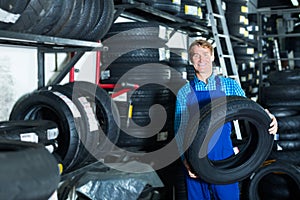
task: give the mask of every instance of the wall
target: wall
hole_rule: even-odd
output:
[[[8,120],[10,112],[14,104],[21,96],[37,89],[37,48],[31,47],[1,45],[0,45],[0,106],[0,121]],[[95,65],[96,61],[95,52],[88,52],[76,63],[75,68],[80,71],[75,73],[75,80],[80,80],[92,82],[95,82]],[[68,61],[68,57],[66,53],[60,53],[56,54],[52,53],[47,53],[45,56],[45,85],[50,84],[53,79],[61,70],[61,68],[65,66],[66,61]],[[69,81],[69,76],[67,75],[61,83],[62,84]]]

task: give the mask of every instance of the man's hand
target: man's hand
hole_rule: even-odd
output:
[[[269,133],[274,135],[275,134],[277,133],[278,129],[278,123],[276,117],[272,114],[270,113],[268,109],[265,109],[266,112],[272,120],[270,124],[270,128],[268,129]]]
[[[193,178],[198,178],[198,176],[194,173],[192,171],[187,161],[185,159],[183,162],[185,167],[186,167],[187,170],[190,177]]]

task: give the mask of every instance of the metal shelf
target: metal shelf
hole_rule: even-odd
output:
[[[104,51],[108,49],[103,44],[98,42],[79,40],[41,35],[22,33],[7,31],[0,30],[0,44],[8,45],[25,46],[36,47],[38,52],[38,88],[44,87],[45,81],[44,61],[45,53],[58,52],[76,52],[74,57],[65,65],[60,73],[52,82],[52,84],[58,84],[66,75],[71,69],[78,60],[83,56],[85,52],[90,51]]]
[[[203,34],[207,34],[211,33],[211,28],[207,26],[207,19],[199,19],[194,21],[190,20],[186,20],[182,18],[172,14],[159,10],[148,5],[142,2],[135,1],[131,0],[124,0],[119,3],[115,3],[115,7],[117,16],[121,16],[127,18],[138,21],[142,21],[146,22],[151,21],[155,21],[163,24],[175,29],[187,32],[187,34],[194,34],[198,32],[199,35]]]
[[[63,38],[49,36],[32,34],[7,31],[0,30],[0,43],[3,44],[16,45],[27,46],[31,46],[35,47],[42,48],[46,51],[67,51],[86,50],[84,51],[93,50],[103,50],[105,47],[100,43],[89,41],[78,40]]]
[[[213,38],[212,28],[208,24],[208,19],[198,19],[192,20],[188,19],[184,19],[181,17],[175,15],[152,7],[143,2],[135,0],[120,0],[115,2],[115,18],[121,16],[128,19],[144,22],[157,22],[167,26],[176,30],[182,31],[186,33],[191,37],[203,36],[209,38]],[[234,36],[229,36],[233,41],[245,43],[245,39]]]

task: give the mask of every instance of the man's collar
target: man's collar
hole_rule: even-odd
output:
[[[215,75],[212,73],[210,77],[208,78],[208,82],[210,82],[215,79]],[[201,81],[202,82],[204,81],[199,80],[197,76],[195,75],[194,74],[194,79],[195,83],[197,83]]]

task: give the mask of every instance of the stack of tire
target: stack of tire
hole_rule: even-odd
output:
[[[62,1],[50,0],[29,0],[19,1],[14,0],[14,1],[0,1],[0,7],[5,13],[0,24],[1,30],[7,30],[17,32],[51,36],[67,38],[97,41],[101,39],[107,32],[113,22],[114,8],[114,4],[113,0],[100,0],[95,1],[77,0]]]
[[[241,85],[245,92],[247,97],[251,98],[254,97],[258,97],[259,77],[259,71],[260,73],[258,66],[255,62],[255,48],[252,47],[246,44],[235,44],[233,47],[234,54],[236,59],[236,62],[238,67],[238,71],[240,78]]]
[[[48,86],[24,95],[15,103],[10,114],[10,120],[45,120],[54,122],[57,126],[59,134],[51,141],[52,147],[52,153],[58,162],[62,164],[63,169],[62,173],[66,174],[97,160],[104,159],[113,147],[117,140],[119,133],[118,124],[119,122],[117,109],[106,92],[101,88],[94,84],[82,81],[70,83],[62,85],[56,85]]]
[[[170,48],[166,45],[169,40],[171,30],[167,27],[160,24],[149,22],[124,22],[122,23],[114,23],[102,42],[102,43],[110,49],[101,53],[101,84],[114,84],[115,88],[106,90],[113,95],[125,91],[122,95],[113,98],[118,108],[121,120],[120,127],[120,134],[117,146],[122,149],[135,153],[154,152],[161,149],[170,143],[174,138],[174,124],[175,102],[177,91],[186,81],[186,74],[187,54],[186,49],[178,48]],[[174,182],[174,174],[178,175],[181,170],[176,162],[157,171],[165,186],[161,192],[164,199],[172,199]],[[180,185],[184,184],[181,180]]]
[[[268,76],[267,81],[260,89],[259,102],[261,105],[270,110],[270,112],[276,116],[279,127],[274,145],[268,159],[272,164],[263,166],[251,178],[248,183],[249,195],[264,199],[267,194],[269,199],[298,199],[300,192],[300,167],[300,136],[299,132],[300,128],[300,113],[299,107],[300,103],[299,94],[300,90],[299,86],[300,78],[300,70],[285,70],[283,71],[271,71]],[[259,190],[260,186],[264,186],[264,190]]]
[[[259,76],[259,72],[258,68],[255,63],[255,55],[254,53],[255,49],[251,45],[246,42],[245,43],[237,42],[232,42],[233,50],[237,66],[238,66],[238,71],[240,78],[241,85],[245,92],[247,97],[252,98],[253,96],[257,98],[258,94]],[[242,39],[245,41],[249,41],[248,37],[249,33],[247,27],[249,23],[248,18],[248,8],[247,1],[243,0],[236,0],[232,1],[228,0],[230,1],[225,1],[226,5],[225,15],[227,22],[228,30],[231,35]]]
[[[170,31],[168,27],[155,23],[133,22],[113,23],[102,43],[110,49],[101,54],[101,84],[116,84],[112,92],[113,94],[125,89],[129,90],[123,94],[122,99],[117,97],[113,98],[119,109],[121,120],[121,130],[119,139],[117,143],[118,147],[129,149],[132,151],[152,151],[163,146],[173,138],[173,120],[176,90],[179,87],[172,89],[170,85],[172,74],[176,74],[175,69],[172,69],[169,64],[170,54],[170,50],[166,44],[169,38]],[[138,87],[129,87],[134,85]]]
[[[226,4],[226,8],[225,15],[227,22],[228,29],[231,36],[232,35],[241,38],[246,39],[248,36],[247,28],[246,28],[249,22],[248,21],[248,16],[247,18],[248,12],[247,0],[225,0]]]

